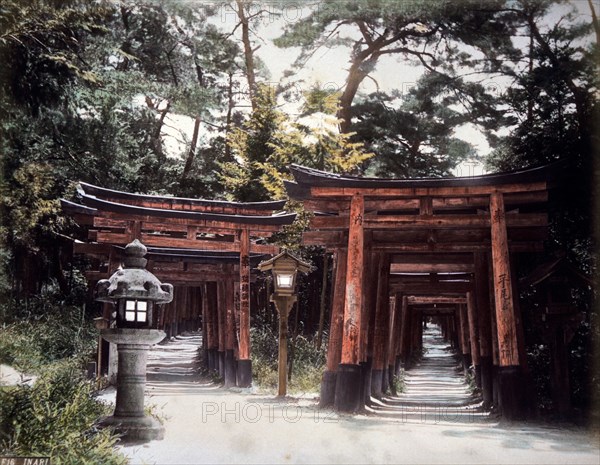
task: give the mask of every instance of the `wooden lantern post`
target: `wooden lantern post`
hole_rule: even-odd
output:
[[[278,396],[283,397],[287,394],[287,346],[288,318],[290,310],[297,299],[295,292],[296,277],[298,270],[305,273],[310,270],[310,264],[304,262],[300,260],[286,250],[269,260],[261,262],[258,266],[259,271],[266,271],[271,270],[274,278],[274,293],[270,299],[275,305],[279,315],[279,345],[278,368],[279,381],[278,386]]]

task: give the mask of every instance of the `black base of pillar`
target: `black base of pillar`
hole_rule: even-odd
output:
[[[359,411],[364,411],[366,405],[371,405],[371,381],[372,359],[369,357],[366,362],[361,362],[359,365],[361,369],[360,389],[359,400]]]
[[[357,364],[339,364],[337,372],[337,376],[334,405],[336,410],[341,412],[354,413],[358,411],[361,403],[360,395],[361,393],[361,366]]]
[[[204,367],[208,368],[209,359],[208,358],[208,349],[206,349],[205,346],[202,350],[202,362]]]
[[[394,369],[395,367],[394,375],[397,376],[399,375],[403,367],[402,366],[402,361],[399,355],[398,357],[396,357],[395,365]]]
[[[518,366],[509,366],[507,367],[498,367],[498,373],[499,395],[502,417],[508,420],[521,420],[525,418],[525,413],[523,409],[523,391],[525,388],[523,384],[522,369]]]
[[[251,387],[252,383],[252,364],[251,360],[238,360],[237,365],[237,386],[244,388]]]
[[[225,351],[218,351],[217,353],[218,367],[218,371],[221,378],[225,378]]]
[[[234,350],[226,350],[225,354],[224,367],[224,387],[228,388],[231,387],[236,386],[236,369],[234,355]]]
[[[394,383],[394,378],[396,375],[396,369],[394,365],[389,365],[388,368],[388,381],[390,393],[394,396],[398,396],[397,395],[396,387]]]
[[[474,368],[474,377],[475,383],[477,388],[481,388],[481,366],[479,365],[475,365]]]
[[[489,410],[493,403],[493,363],[491,357],[481,357],[480,361],[481,375],[481,385],[483,401],[483,410]]]
[[[499,408],[501,408],[501,399],[499,395],[499,378],[498,374],[499,368],[497,365],[492,365],[492,403]]]
[[[208,354],[208,366],[207,366],[209,371],[214,371],[218,369],[218,362],[217,358],[216,349],[212,348],[214,349],[209,349],[207,350]]]
[[[337,376],[335,371],[324,371],[322,378],[320,392],[320,398],[319,407],[323,408],[334,406],[336,384],[336,380]]]
[[[462,356],[462,364],[465,375],[467,375],[469,373],[469,369],[471,364],[471,355],[468,353],[463,353]]]
[[[385,394],[389,392],[389,388],[390,386],[388,369],[386,367],[383,371],[382,376],[382,390],[383,394]]]
[[[380,400],[383,396],[383,370],[373,369],[371,372],[371,396]]]

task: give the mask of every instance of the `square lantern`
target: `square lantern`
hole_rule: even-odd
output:
[[[148,301],[140,299],[121,299],[119,303],[120,308],[118,312],[119,320],[116,325],[124,327],[151,327],[153,322],[152,313],[153,306],[152,301]]]
[[[294,294],[297,274],[298,271],[307,272],[310,270],[310,265],[300,260],[286,250],[269,260],[262,262],[258,265],[259,270],[264,271],[271,270],[274,278],[274,294],[281,296],[290,296]]]

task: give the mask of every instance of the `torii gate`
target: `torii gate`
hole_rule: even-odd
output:
[[[134,194],[102,188],[81,182],[78,189],[80,204],[62,200],[63,210],[72,215],[80,225],[88,227],[88,242],[74,244],[74,252],[98,258],[100,268],[86,275],[92,282],[109,276],[119,267],[119,248],[137,238],[149,248],[149,267],[160,280],[176,284],[175,302],[169,305],[163,315],[161,324],[169,333],[178,332],[178,325],[183,321],[184,326],[199,315],[189,315],[193,308],[200,308],[203,314],[207,361],[210,368],[218,369],[225,379],[225,385],[251,386],[252,370],[250,356],[250,268],[266,256],[278,253],[278,246],[261,243],[270,235],[293,222],[296,214],[273,214],[284,207],[285,201],[242,203]],[[239,312],[235,316],[234,281],[239,283]],[[106,306],[104,316],[108,320],[110,316],[110,308]],[[176,315],[180,306],[184,315]],[[194,287],[202,287],[200,292],[193,291]]]
[[[308,231],[304,235],[304,245],[323,245],[337,256],[327,366],[321,386],[322,405],[332,404],[340,411],[354,412],[364,407],[365,399],[385,384],[399,354],[405,356],[418,341],[420,319],[411,315],[410,302],[433,301],[439,294],[446,303],[454,300],[455,307],[448,309],[456,315],[454,331],[458,334],[463,354],[471,353],[481,380],[485,401],[496,396],[506,418],[516,418],[522,410],[521,382],[527,370],[518,302],[514,297],[514,271],[511,267],[511,253],[542,251],[547,228],[546,204],[552,169],[548,167],[467,178],[383,179],[338,175],[294,165],[290,168],[296,182],[285,182],[289,197],[303,202],[306,209],[315,213]],[[395,290],[395,305],[390,306],[389,289]],[[492,290],[494,305],[490,306],[488,284]],[[429,298],[419,297],[427,286]],[[411,276],[419,277],[419,281],[410,283]],[[447,279],[459,275],[460,280]]]

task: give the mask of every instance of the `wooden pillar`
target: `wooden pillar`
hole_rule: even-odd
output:
[[[388,322],[388,335],[385,347],[385,351],[384,366],[387,367],[387,385],[391,394],[396,395],[397,393],[394,387],[394,377],[396,374],[396,346],[394,337],[396,332],[396,302],[396,296],[390,296],[388,288],[388,305],[390,310],[390,316]],[[388,286],[389,288],[389,272],[388,274]]]
[[[393,331],[391,336],[390,355],[389,363],[394,365],[394,375],[398,375],[400,367],[400,362],[401,340],[400,342],[403,313],[403,295],[399,291],[395,296],[394,310],[393,327],[392,325]]]
[[[385,359],[386,351],[386,345],[389,344],[389,290],[388,286],[390,265],[390,257],[384,254],[379,254],[377,273],[377,289],[376,310],[373,347],[373,366],[371,380],[371,395],[377,398],[382,398],[384,391],[384,376],[386,376],[387,364]]]
[[[361,315],[362,321],[360,335],[360,353],[359,358],[361,362],[372,361],[375,327],[375,322],[377,295],[377,283],[379,262],[381,258],[381,254],[372,252],[370,246],[372,236],[371,231],[365,231],[364,254],[363,289],[363,297]]]
[[[555,322],[550,323],[550,333],[551,371],[550,373],[553,404],[556,411],[560,416],[567,416],[571,411],[571,395],[568,356],[568,339],[565,327],[565,319],[558,317]]]
[[[250,252],[250,238],[248,229],[242,229],[239,234],[240,248],[240,289],[239,293],[240,311],[240,327],[239,354],[237,380],[238,387],[250,387],[252,383],[252,366],[250,356],[250,260],[249,256]]]
[[[363,224],[364,214],[364,199],[362,195],[357,194],[352,197],[350,208],[350,218],[347,265],[347,280],[345,292],[345,299],[343,333],[341,362],[338,368],[336,385],[335,408],[340,411],[349,412],[356,412],[360,405],[360,380],[361,376],[359,362],[359,352],[361,316],[363,293],[363,278],[364,262],[363,258],[364,234]]]
[[[224,281],[225,303],[225,324],[226,328],[225,341],[225,350],[224,377],[225,387],[231,387],[237,384],[235,353],[235,320],[234,307],[235,303],[234,294],[234,284],[233,279],[228,279]],[[228,275],[233,275],[233,265],[227,265],[226,270]]]
[[[362,307],[361,342],[361,391],[360,395],[361,403],[359,407],[360,410],[364,409],[365,404],[371,404],[371,389],[375,332],[375,327],[377,296],[377,289],[378,269],[381,257],[381,254],[371,252],[370,245],[372,237],[372,232],[368,230],[365,234],[365,268],[363,276],[363,293],[364,297]]]
[[[470,341],[471,359],[474,369],[474,376],[477,387],[481,388],[481,373],[479,343],[478,318],[476,307],[475,298],[472,292],[466,292],[467,304],[467,314],[468,320]]]
[[[463,304],[459,304],[458,307],[459,324],[460,352],[462,356],[462,360],[463,368],[466,375],[470,366],[470,361],[469,336],[469,332],[467,312],[466,306]]]
[[[206,285],[204,282],[199,289],[201,298],[201,319],[202,341],[202,349],[203,361],[204,367],[209,368],[208,328],[208,323],[207,325],[208,317],[207,306]]]
[[[218,363],[218,371],[221,378],[224,378],[225,368],[224,369],[225,357],[225,348],[226,330],[225,332],[226,318],[225,293],[223,280],[216,283],[217,289],[217,313],[218,335],[218,353],[217,357]]]
[[[479,350],[480,354],[481,380],[481,386],[483,401],[483,407],[486,411],[492,406],[493,400],[493,366],[491,325],[488,263],[486,253],[477,251],[474,255],[475,274],[474,279],[476,304],[478,319]]]
[[[346,277],[347,257],[347,253],[345,249],[338,249],[335,254],[334,263],[335,271],[330,321],[330,330],[327,354],[327,361],[326,370],[323,374],[320,393],[320,407],[326,407],[334,405],[336,382],[336,376],[337,368],[341,361],[343,327]]]
[[[410,337],[411,319],[411,312],[408,306],[408,298],[406,295],[402,297],[402,316],[400,342],[400,353],[401,361],[405,370],[409,368],[409,349],[410,345],[409,341]]]
[[[179,333],[179,328],[178,324],[180,316],[182,299],[181,287],[175,285],[174,290],[174,294],[171,317],[172,315],[171,326],[171,336],[176,337]]]
[[[421,317],[421,310],[417,307],[413,307],[411,313],[411,329],[410,346],[409,353],[412,360],[416,360],[421,356],[420,349],[421,330],[422,326]]]
[[[519,358],[511,273],[506,225],[506,217],[503,194],[499,192],[493,192],[490,197],[491,232],[494,290],[499,357],[499,369],[498,373],[499,389],[499,397],[503,415],[508,419],[514,419],[520,416],[522,407],[521,402],[522,379]]]
[[[209,367],[211,370],[218,371],[219,367],[218,353],[219,333],[217,303],[217,284],[213,282],[206,283],[207,297],[207,311],[208,319],[207,324],[209,325],[208,332],[209,363]]]
[[[524,325],[520,304],[518,280],[518,254],[510,254],[511,266],[511,282],[514,293],[514,297],[513,301],[519,360],[521,377],[524,388],[521,392],[521,408],[523,415],[530,416],[534,414],[534,407],[536,404],[536,390],[533,376],[528,365]]]

